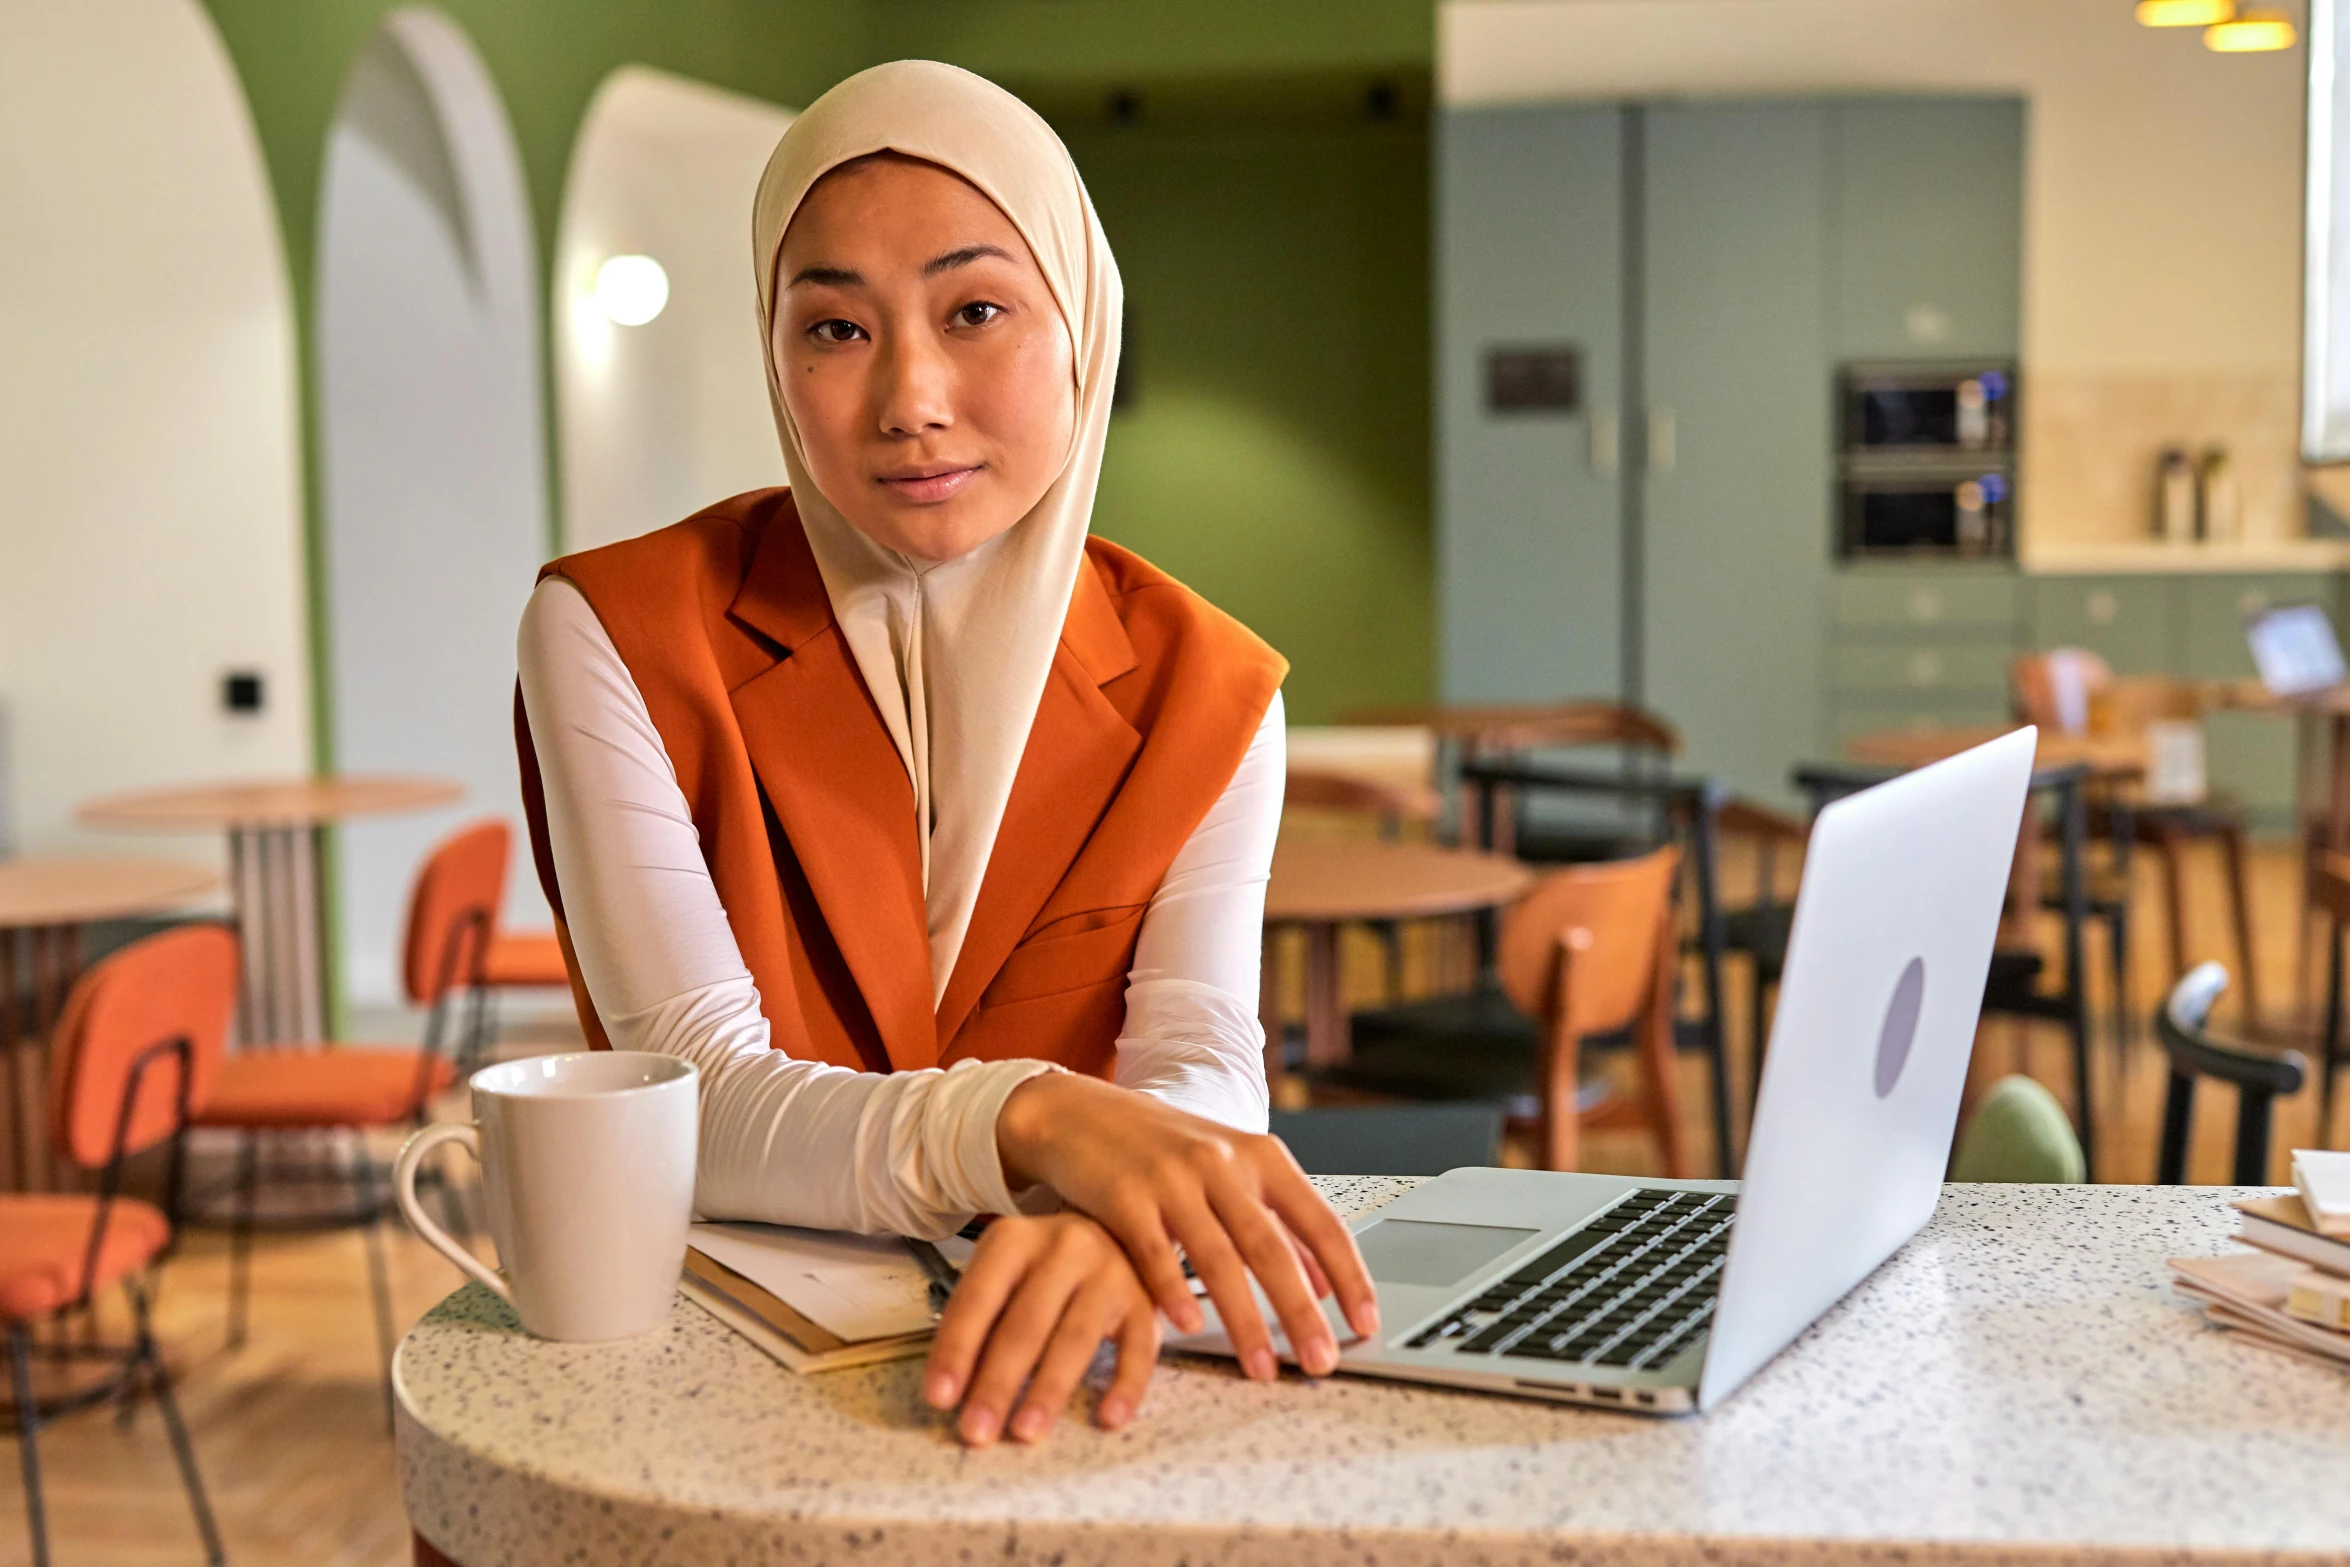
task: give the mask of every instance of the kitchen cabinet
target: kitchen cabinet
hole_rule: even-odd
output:
[[[2178,579],[2155,576],[2045,577],[2033,581],[2029,645],[2035,648],[2078,647],[2098,654],[2119,675],[2149,675],[2173,672],[2183,666]]]
[[[1824,374],[1810,374],[1816,394],[1789,396],[1787,367],[1825,365],[1821,286],[1826,248],[1825,109],[1816,103],[1662,106],[1646,114],[1646,269],[1644,282],[1647,408],[1660,427],[1645,443],[1643,640],[1646,702],[1681,728],[1692,762],[1743,792],[1772,798],[1786,792],[1791,764],[1822,751],[1822,634],[1830,571],[1824,515],[1833,440]]]
[[[1614,107],[1546,107],[1442,114],[1436,129],[1434,286],[1440,323],[1436,390],[1440,665],[1446,698],[1458,701],[1546,701],[1616,694],[1622,684],[1622,507],[1616,441],[1622,312],[1620,291],[1622,111]],[[1495,412],[1486,407],[1486,358],[1494,348],[1571,346],[1580,360],[1580,409]]]
[[[1835,491],[1834,372],[1848,358],[2015,357],[2018,314],[2022,106],[2013,98],[1889,98],[1445,109],[1436,131],[1437,487],[1443,689],[1448,700],[1544,700],[1617,693],[1652,706],[1684,732],[1687,764],[1768,799],[1791,800],[1791,768],[1830,753],[1851,724],[1931,713],[1968,721],[2004,712],[2003,683],[1991,678],[2022,635],[2015,575],[1959,565],[1920,567],[1897,585],[1838,569],[1831,555]],[[1570,412],[1496,410],[1485,403],[1485,356],[1496,347],[1572,345],[1581,375],[1581,406]],[[1860,651],[1879,632],[1915,641],[1902,651]],[[1916,626],[1901,618],[1921,603],[1933,612]]]
[[[2014,358],[2019,340],[2021,199],[2025,105],[2015,98],[1888,98],[1831,103],[1827,112],[1830,348],[1836,359]]]
[[[2247,619],[2275,605],[2316,602],[2335,609],[2335,579],[2321,573],[2204,576],[2182,579],[2183,674],[2201,679],[2240,679],[2256,673],[2244,632]],[[2221,712],[2205,718],[2208,779],[2213,790],[2237,801],[2248,813],[2255,828],[2266,833],[2290,833],[2292,824],[2295,721],[2274,715]]]

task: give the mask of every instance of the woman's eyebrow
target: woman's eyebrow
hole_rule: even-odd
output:
[[[992,244],[979,243],[962,247],[934,258],[922,268],[923,276],[932,277],[946,271],[964,266],[984,257],[992,257],[1008,261],[1012,259],[1008,252]]]
[[[861,274],[851,269],[818,265],[801,269],[790,278],[786,285],[787,289],[805,283],[844,287],[862,286],[865,280]]]

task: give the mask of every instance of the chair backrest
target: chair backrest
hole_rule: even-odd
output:
[[[2113,672],[2104,659],[2092,651],[2062,647],[2016,657],[2009,666],[2010,682],[2018,716],[2051,732],[2082,735],[2089,731],[2091,698],[2113,681]]]
[[[2350,923],[2350,856],[2330,849],[2319,848],[2309,859],[2306,877],[2307,892],[2311,903],[2324,911],[2337,924]]]
[[[466,988],[475,977],[501,908],[511,846],[511,830],[502,819],[488,818],[458,830],[436,846],[421,868],[412,891],[405,934],[402,969],[404,989],[411,1003],[431,1007],[452,989]]]
[[[1982,1100],[1958,1140],[1948,1178],[1954,1182],[2079,1184],[2087,1179],[2086,1155],[2063,1107],[2049,1091],[2032,1077],[2016,1074],[1999,1080]]]
[[[2212,1007],[2229,982],[2226,969],[2216,962],[2206,962],[2188,973],[2174,987],[2155,1016],[2157,1038],[2169,1059],[2170,1071],[2156,1179],[2159,1184],[2183,1183],[2195,1081],[2207,1077],[2232,1084],[2238,1091],[2238,1120],[2233,1157],[2233,1182],[2244,1185],[2267,1184],[2271,1107],[2275,1097],[2298,1092],[2306,1076],[2306,1062],[2298,1052],[2258,1050],[2221,1042],[2210,1036],[2206,1026]]]
[[[221,1056],[236,1004],[239,964],[238,938],[224,925],[200,923],[178,926],[128,945],[100,960],[82,975],[69,995],[52,1042],[51,1133],[53,1147],[82,1169],[100,1170],[118,1154],[136,1154],[167,1140],[180,1129],[180,1059],[151,1059],[142,1071],[138,1062],[154,1048],[184,1038],[188,1047],[187,1105],[201,1104]],[[135,1099],[123,1113],[136,1076]]]
[[[1601,701],[1566,702],[1544,711],[1514,715],[1474,734],[1469,747],[1480,756],[1556,747],[1595,745],[1620,745],[1670,756],[1679,754],[1682,742],[1676,730],[1660,716],[1635,706]]]
[[[1499,979],[1514,1005],[1536,1019],[1551,1019],[1559,980],[1561,940],[1574,931],[1589,942],[1575,953],[1571,1003],[1575,1015],[1562,1020],[1566,1034],[1583,1037],[1625,1028],[1639,1016],[1652,994],[1661,949],[1669,946],[1669,913],[1679,858],[1678,848],[1667,846],[1636,858],[1567,867],[1545,875],[1503,918],[1497,952]]]
[[[1403,824],[1433,822],[1441,813],[1442,801],[1433,788],[1414,787],[1335,770],[1293,767],[1287,772],[1284,802],[1287,806],[1362,815],[1375,818],[1384,830],[1392,834]]]

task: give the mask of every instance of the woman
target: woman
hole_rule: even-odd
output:
[[[1332,1369],[1338,1349],[1317,1297],[1334,1293],[1356,1333],[1375,1330],[1375,1297],[1349,1235],[1271,1137],[1254,1006],[1262,900],[1283,787],[1281,660],[1243,629],[1129,553],[1086,537],[1118,353],[1120,279],[1073,163],[1042,119],[984,80],[943,65],[903,61],[851,77],[802,114],[775,150],[756,197],[753,252],[770,387],[791,488],[739,496],[671,528],[552,564],[529,603],[520,635],[523,768],[541,874],[562,918],[584,1022],[615,1045],[687,1056],[704,1075],[698,1206],[704,1215],[935,1237],[996,1213],[941,1323],[923,1390],[973,1444],[1044,1436],[1106,1337],[1119,1358],[1096,1418],[1116,1428],[1138,1408],[1158,1348],[1158,1312],[1188,1331],[1202,1324],[1177,1247],[1212,1295],[1248,1375],[1277,1374],[1253,1277],[1309,1372]]]

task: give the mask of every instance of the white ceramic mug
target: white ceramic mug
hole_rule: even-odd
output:
[[[532,1335],[553,1340],[608,1340],[648,1332],[667,1323],[687,1246],[697,1160],[698,1084],[694,1066],[675,1057],[645,1052],[584,1051],[523,1059],[480,1070],[470,1080],[475,1122],[435,1124],[416,1132],[403,1146],[392,1169],[397,1200],[411,1227],[464,1271],[508,1300]],[[416,1176],[423,1157],[447,1140],[464,1142],[481,1163],[489,1226],[502,1269],[490,1270],[428,1217],[416,1197]]]

